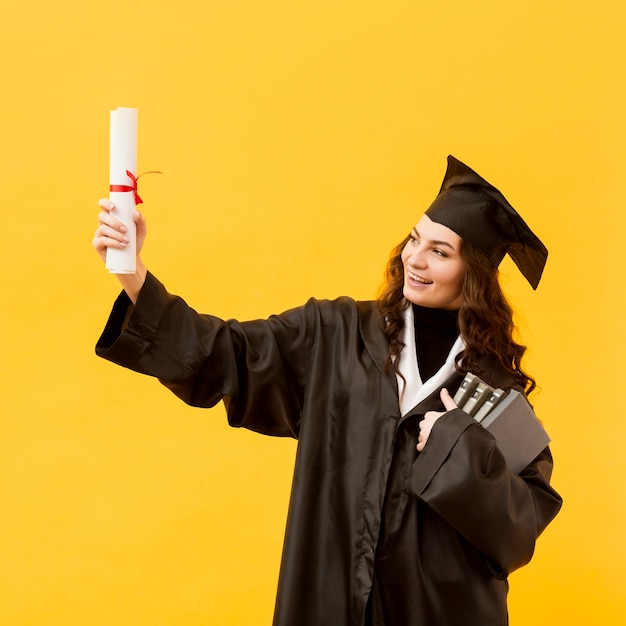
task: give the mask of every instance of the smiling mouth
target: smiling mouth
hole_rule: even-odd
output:
[[[418,283],[427,285],[432,284],[433,281],[430,281],[422,278],[408,271],[408,275],[411,280]]]

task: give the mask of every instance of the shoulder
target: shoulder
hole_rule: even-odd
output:
[[[359,301],[347,296],[341,296],[334,299],[309,299],[302,309],[307,317],[314,316],[322,326],[356,327],[369,326],[379,326],[380,315],[375,301]]]
[[[355,300],[349,297],[343,296],[333,300],[328,300],[318,301],[322,314],[325,319],[343,320],[352,323],[356,323],[360,326],[374,326],[379,327],[380,323],[380,313],[376,301],[363,301]]]
[[[311,298],[304,304],[284,311],[278,314],[272,315],[266,320],[271,326],[282,325],[297,326],[303,329],[308,327],[312,332],[316,328],[321,329],[356,327],[360,325],[360,319],[376,310],[375,302],[359,302],[347,296],[342,296],[334,299],[325,299]],[[255,320],[252,324],[262,322],[262,320]],[[242,322],[246,327],[250,322]]]
[[[502,389],[514,388],[523,393],[523,389],[511,372],[507,370],[499,363],[493,359],[488,357],[482,357],[479,361],[481,372],[476,372],[485,382],[494,387],[504,388]]]
[[[378,314],[378,309],[375,301],[359,301],[347,296],[341,296],[334,299],[322,299],[310,298],[303,307],[306,310],[311,310],[318,311],[321,316],[326,317],[361,317],[376,314]]]
[[[376,301],[360,301],[346,296],[342,296],[334,299],[309,299],[305,305],[295,310],[306,317],[309,323],[317,323],[323,328],[332,328],[360,332],[368,336],[376,336],[380,334],[380,322],[381,316]]]

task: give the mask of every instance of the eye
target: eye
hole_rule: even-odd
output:
[[[435,254],[441,257],[446,258],[448,257],[448,254],[442,250],[434,248],[433,251]]]

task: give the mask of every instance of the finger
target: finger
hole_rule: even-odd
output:
[[[119,247],[124,247],[128,244],[130,240],[124,233],[117,230],[113,227],[106,224],[100,224],[94,234],[94,246],[97,239],[98,241],[99,247],[110,247],[119,244]],[[124,231],[126,230],[124,226]]]
[[[443,388],[440,393],[441,400],[447,412],[454,409],[458,408],[456,404],[450,395],[447,389]]]
[[[123,249],[127,247],[128,241],[120,240],[122,241],[113,238],[102,235],[97,232],[92,241],[92,246],[99,252],[104,250],[107,248],[118,248]]]
[[[424,415],[424,421],[433,423],[442,416],[445,412],[446,411],[427,411]]]
[[[113,230],[117,231],[121,233],[126,233],[128,229],[125,224],[110,214],[106,210],[99,213],[98,217],[98,221],[101,227],[106,226]]]
[[[111,238],[120,241],[130,241],[126,235],[127,229],[125,225],[116,221],[112,222],[101,222],[96,231],[96,236],[102,236]]]
[[[146,220],[142,213],[135,211],[133,218],[136,225],[137,233],[145,235],[147,229]]]
[[[103,198],[98,201],[98,205],[104,210],[108,212],[112,211],[115,209],[115,205],[111,200],[104,198]]]
[[[99,223],[106,224],[123,233],[127,232],[127,226],[111,214],[116,210],[116,206],[110,199],[100,199],[97,204],[103,209],[98,216]]]

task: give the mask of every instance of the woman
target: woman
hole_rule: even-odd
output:
[[[190,405],[209,407],[223,399],[231,426],[299,439],[274,621],[275,625],[504,626],[507,622],[507,574],[530,561],[537,537],[558,512],[562,500],[549,484],[553,464],[548,447],[518,474],[511,472],[492,435],[457,407],[451,398],[468,370],[499,388],[531,391],[535,383],[519,366],[524,348],[513,341],[512,313],[497,283],[497,265],[508,252],[535,289],[548,254],[545,248],[497,189],[452,156],[439,195],[392,257],[387,271],[387,284],[378,302],[309,300],[304,306],[264,320],[240,323],[196,314],[180,298],[170,295],[139,261],[136,275],[119,275],[124,291],[119,296],[96,349],[101,357],[155,377]],[[109,201],[104,199],[93,246],[103,257],[108,247],[125,247],[126,237]],[[137,214],[139,251],[145,236],[145,220]]]

